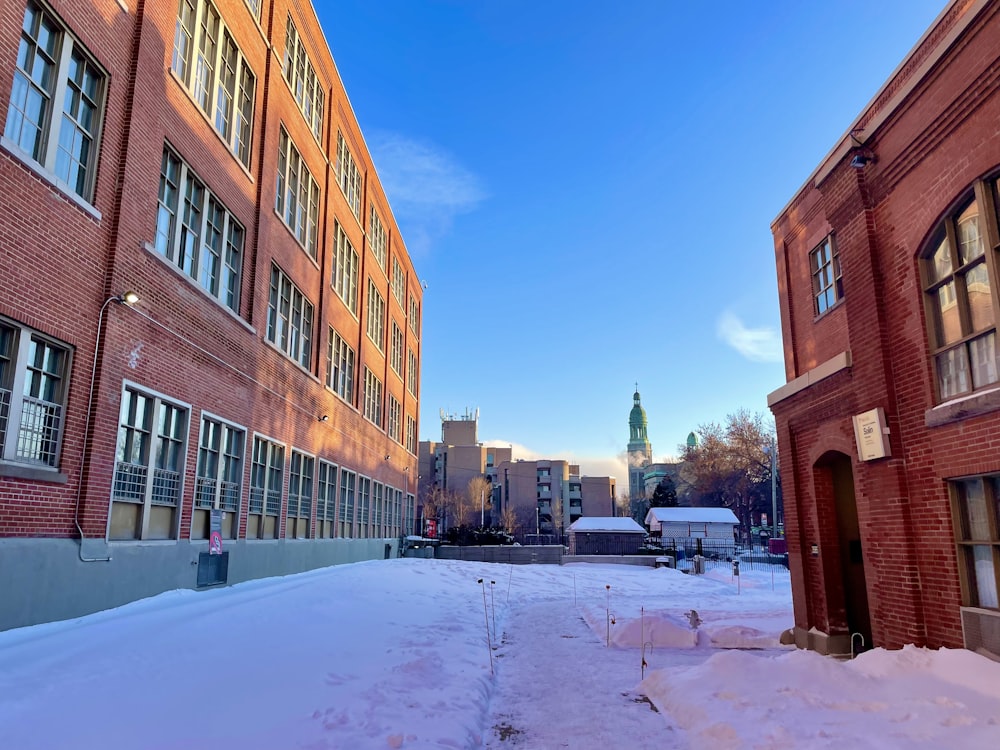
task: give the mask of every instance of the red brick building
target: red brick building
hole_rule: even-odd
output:
[[[768,397],[777,422],[794,599],[796,643],[826,652],[849,653],[852,634],[861,633],[866,646],[900,647],[904,644],[981,648],[1000,654],[1000,374],[996,340],[1000,308],[1000,1],[953,0],[773,223],[787,383]]]
[[[313,8],[297,0],[15,0],[0,10],[0,361],[0,629],[70,617],[171,589],[238,581],[398,553],[398,538],[413,529],[422,291]],[[208,555],[212,530],[222,539],[223,555]]]

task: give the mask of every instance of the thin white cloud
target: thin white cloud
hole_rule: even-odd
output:
[[[749,360],[757,362],[780,362],[784,359],[780,334],[772,328],[748,328],[732,311],[724,311],[719,317],[717,322],[716,331],[719,338]]]
[[[419,142],[397,133],[376,130],[366,138],[381,181],[397,220],[401,225],[406,243],[412,254],[426,252],[437,238],[449,232],[454,216],[474,210],[486,195],[479,178],[442,149],[425,142]]]

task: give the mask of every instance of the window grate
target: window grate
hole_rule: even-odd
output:
[[[114,480],[113,495],[114,500],[139,503],[143,503],[144,497],[148,467],[124,462],[117,462]]]

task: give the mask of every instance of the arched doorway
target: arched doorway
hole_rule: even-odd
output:
[[[864,638],[864,648],[872,647],[872,634],[863,551],[857,507],[851,457],[839,452],[832,451],[823,455],[816,465],[817,491],[824,484],[829,492],[828,500],[832,505],[836,519],[836,535],[835,546],[839,553],[839,571],[827,569],[827,575],[831,577],[839,575],[839,580],[828,580],[828,590],[832,594],[837,582],[841,584],[846,627],[849,634],[860,633]],[[837,597],[833,596],[827,606],[835,606]],[[822,500],[823,492],[818,492],[817,500]],[[860,650],[860,644],[855,644],[855,650]]]

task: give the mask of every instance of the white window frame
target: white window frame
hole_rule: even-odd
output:
[[[254,102],[256,90],[256,76],[218,9],[210,0],[179,0],[171,64],[172,71],[233,154],[246,168],[250,167],[253,132]]]
[[[358,311],[359,255],[351,243],[341,224],[336,221],[335,230],[335,240],[336,250],[332,273],[331,286],[350,311],[353,316],[357,317]]]
[[[401,422],[401,405],[392,394],[388,394],[388,408],[387,423],[386,427],[388,436],[396,442],[401,442],[401,436],[400,432]]]
[[[306,370],[310,370],[312,365],[312,333],[314,314],[314,307],[305,295],[291,280],[280,267],[272,263],[271,279],[270,281],[266,338],[282,352]]]
[[[315,537],[321,539],[334,538],[337,534],[338,485],[339,469],[338,465],[319,458],[317,476],[316,523]]]
[[[406,288],[405,275],[402,267],[397,258],[393,257],[392,284],[392,293],[401,308],[405,310],[405,292]]]
[[[369,339],[373,342],[380,353],[384,353],[385,345],[385,324],[386,304],[374,281],[369,277],[366,331]]]
[[[387,254],[387,234],[373,204],[370,210],[369,233],[369,244],[382,272],[386,272]]]
[[[279,130],[278,158],[276,172],[275,211],[282,221],[311,259],[315,262],[318,256],[318,240],[319,208],[321,197],[319,186],[283,125]]]
[[[363,186],[363,179],[357,164],[351,154],[342,132],[338,130],[337,155],[335,166],[335,174],[337,182],[340,187],[351,210],[357,220],[361,222],[361,198]]]
[[[28,467],[46,472],[55,472],[60,464],[65,422],[65,414],[72,360],[72,351],[69,346],[9,319],[0,317],[0,475],[4,475],[8,466]]]
[[[383,425],[383,412],[382,408],[383,392],[383,385],[380,379],[367,367],[365,367],[365,380],[364,403],[363,413],[364,417],[381,429]]]
[[[369,538],[371,535],[371,513],[372,491],[372,481],[369,477],[358,475],[358,482],[357,505],[358,538]]]
[[[329,328],[327,354],[327,387],[342,399],[354,406],[355,376],[355,351],[340,334],[331,326]]]
[[[403,331],[394,319],[391,323],[390,365],[391,369],[402,379],[403,375],[403,351],[405,347]]]
[[[250,458],[250,482],[248,496],[248,517],[259,517],[257,536],[250,537],[249,522],[246,531],[246,539],[277,539],[280,534],[280,524],[284,503],[285,445],[279,441],[258,433],[254,433]],[[267,516],[274,519],[273,534],[264,537]],[[261,456],[258,449],[264,452]]]
[[[407,414],[406,419],[406,443],[405,447],[409,453],[416,455],[417,450],[416,429],[416,421],[411,415]]]
[[[325,93],[292,18],[289,12],[286,22],[286,32],[285,49],[283,57],[282,74],[303,116],[314,136],[318,141],[322,139],[325,103]]]
[[[415,297],[411,294],[410,298],[408,319],[410,329],[414,335],[419,338],[420,320],[420,307]]]
[[[237,314],[239,310],[246,231],[242,224],[170,147],[165,147],[162,156],[155,232],[153,246],[156,252],[194,281],[206,293]]]
[[[342,466],[340,472],[340,501],[338,515],[339,523],[338,536],[344,538],[355,538],[355,504],[357,481],[357,473]]]
[[[123,385],[118,422],[114,472],[107,535],[110,541],[137,541],[151,539],[177,539],[181,518],[191,413],[191,406],[127,381]],[[116,504],[138,506],[138,527],[134,536],[112,535]],[[173,516],[167,536],[153,536],[150,527],[150,520],[156,507],[172,507]],[[141,424],[133,423],[137,402],[130,399],[132,393],[150,407],[147,421]],[[179,419],[171,422],[175,433],[166,435],[161,432],[163,409],[167,409]],[[163,467],[164,458],[173,465]]]
[[[37,167],[44,177],[66,192],[92,205],[105,109],[108,74],[72,33],[66,24],[45,5],[28,0],[25,10],[16,65],[2,140],[3,147],[19,158]],[[38,28],[45,23],[52,48],[45,50],[38,46]],[[63,148],[64,130],[74,132],[72,152]],[[31,73],[39,74],[39,61],[47,62],[45,69],[50,75],[40,74],[44,80],[38,82]],[[74,70],[83,79],[70,82],[69,73]],[[31,101],[38,103],[38,112],[31,113]],[[23,29],[30,23],[33,29],[31,35]],[[88,144],[85,158],[82,152],[84,143]],[[31,59],[20,60],[22,53],[27,54]],[[75,111],[65,110],[68,102]]]
[[[192,502],[194,511],[217,509],[233,516],[229,538],[237,538],[242,500],[242,487],[246,455],[246,431],[244,427],[203,411],[201,417],[196,464],[195,484]],[[217,435],[219,444],[207,442]],[[192,539],[194,531],[192,523]]]
[[[419,384],[418,362],[416,354],[413,350],[408,348],[407,351],[407,389],[415,398],[418,394]]]
[[[286,538],[310,538],[316,470],[316,461],[315,456],[293,447],[290,452],[288,472],[289,476],[286,506]]]

